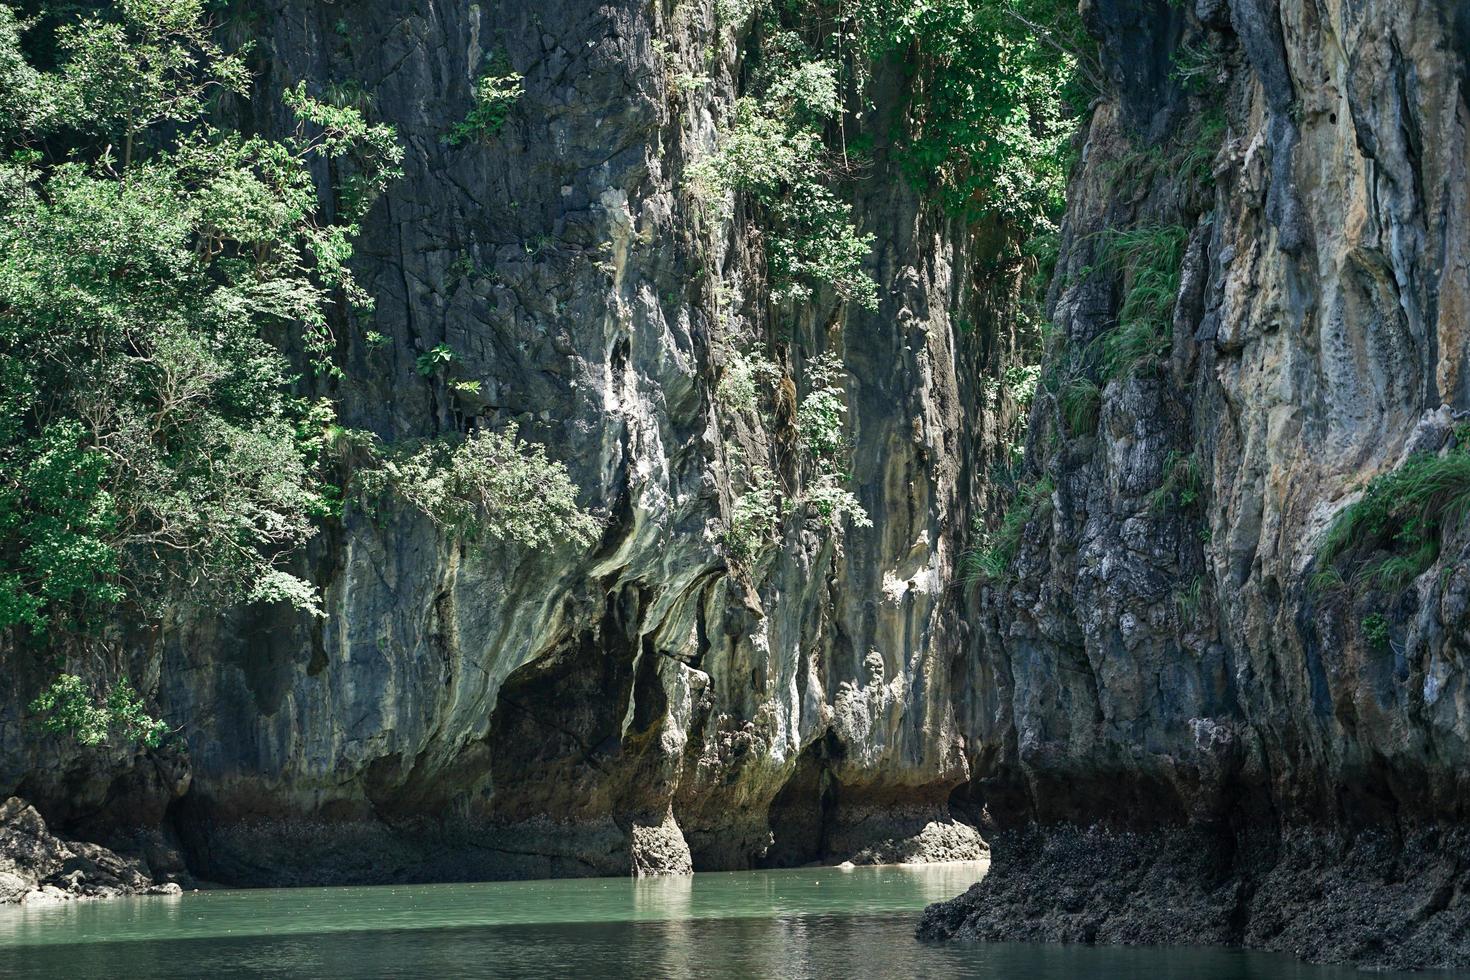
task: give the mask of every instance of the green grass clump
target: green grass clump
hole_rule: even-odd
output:
[[[1205,576],[1197,575],[1188,586],[1182,589],[1175,595],[1176,607],[1180,620],[1186,622],[1198,618],[1204,608],[1205,598],[1204,588],[1205,584]]]
[[[1099,339],[1101,368],[1105,380],[1123,377],[1162,355],[1171,341],[1173,309],[1180,285],[1180,271],[1188,230],[1180,225],[1154,225],[1105,232],[1100,254],[1104,268],[1121,275],[1124,281],[1124,292],[1117,328]]]
[[[1051,506],[1051,495],[1055,488],[1054,482],[1050,476],[1044,476],[1036,482],[1020,485],[995,532],[981,532],[981,545],[961,555],[960,571],[966,581],[996,580],[1004,577],[1019,548],[1022,536],[1028,524],[1048,512]]]
[[[1074,436],[1090,435],[1096,432],[1099,421],[1101,401],[1101,389],[1096,382],[1084,376],[1073,377],[1062,387],[1058,395],[1058,403],[1069,430]]]
[[[1392,589],[1403,588],[1438,558],[1442,533],[1458,526],[1470,511],[1470,453],[1458,449],[1442,455],[1423,453],[1413,455],[1401,466],[1370,481],[1360,500],[1344,509],[1328,530],[1318,554],[1319,570],[1312,581],[1320,588],[1344,581]]]
[[[1203,488],[1203,481],[1197,457],[1193,454],[1188,454],[1172,451],[1165,460],[1163,482],[1150,494],[1150,510],[1156,514],[1172,506],[1182,510],[1191,507],[1200,500]]]

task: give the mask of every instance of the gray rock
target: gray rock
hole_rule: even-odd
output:
[[[0,805],[0,903],[46,904],[81,897],[110,897],[142,893],[153,888],[155,884],[136,860],[126,858],[95,844],[62,840],[52,835],[38,812],[19,798],[11,797]]]
[[[655,877],[665,875],[683,875],[692,874],[693,868],[688,846],[673,816],[670,812],[661,823],[654,825],[641,825],[635,824],[631,832],[631,858],[633,873],[636,877]]]

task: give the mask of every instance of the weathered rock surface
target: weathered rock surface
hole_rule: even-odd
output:
[[[996,839],[992,874],[966,896],[930,911],[925,934],[1118,942],[1236,942],[1376,965],[1470,967],[1464,928],[1463,837],[1470,787],[1466,780],[1469,538],[1452,527],[1435,561],[1404,589],[1312,587],[1323,533],[1364,481],[1419,451],[1440,451],[1467,408],[1468,182],[1465,5],[1450,1],[1306,3],[1295,0],[1201,0],[1181,11],[1159,0],[1087,0],[1116,88],[1095,108],[1074,182],[1052,302],[1066,344],[1049,367],[1116,328],[1125,283],[1097,270],[1111,230],[1181,227],[1187,236],[1168,359],[1105,383],[1095,432],[1074,431],[1044,402],[1032,414],[1030,465],[1055,480],[1049,509],[1029,527],[1014,584],[987,588],[971,685],[994,685],[994,712],[976,719],[976,780],[965,796],[1001,827],[1051,827]],[[1208,181],[1189,178],[1192,126],[1218,112],[1226,129]],[[1199,475],[1190,501],[1157,495],[1187,460]],[[1362,623],[1382,615],[1388,641],[1374,641]],[[1168,64],[1197,69],[1204,83],[1190,88]]]
[[[993,839],[996,857],[987,877],[964,894],[926,909],[917,934],[923,939],[1084,942],[1114,944],[1245,945],[1318,961],[1352,961],[1368,967],[1440,969],[1470,957],[1470,910],[1457,898],[1470,888],[1466,834],[1421,833],[1397,840],[1375,830],[1350,837],[1295,828],[1278,837],[1264,831],[1245,847],[1227,835],[1184,826],[1140,833],[1068,826],[1003,833]]]
[[[85,898],[102,898],[138,894],[179,894],[182,886],[172,881],[155,882],[144,862],[120,856],[96,844],[62,840],[51,834],[39,813],[20,798],[12,797],[0,805],[0,903],[41,904]]]
[[[563,462],[607,529],[595,548],[541,553],[449,540],[412,514],[349,515],[316,544],[304,570],[325,588],[326,619],[315,621],[271,609],[217,617],[181,613],[132,671],[170,719],[185,723],[184,779],[144,779],[154,755],[77,757],[26,729],[21,689],[0,713],[0,789],[20,788],[45,811],[104,839],[159,825],[177,833],[198,875],[239,885],[665,872],[843,860],[947,859],[979,853],[978,836],[956,825],[948,794],[970,777],[955,670],[964,630],[953,571],[973,485],[997,450],[1012,407],[968,413],[984,373],[996,374],[1014,346],[984,240],[920,198],[890,159],[880,112],[871,172],[852,189],[859,225],[878,237],[871,265],[882,295],[876,313],[846,308],[829,295],[795,308],[771,304],[757,232],[745,214],[714,221],[685,193],[684,167],[709,147],[738,90],[747,25],[718,25],[713,4],[569,0],[440,5],[384,0],[348,5],[262,0],[231,21],[238,40],[252,38],[261,83],[250,104],[225,107],[266,128],[286,125],[274,95],[287,85],[359,84],[374,117],[396,125],[406,149],[405,172],[365,223],[359,277],[377,300],[372,322],[343,324],[350,379],[339,392],[349,424],[395,440],[512,422]],[[807,391],[806,361],[832,349],[846,365],[852,483],[874,524],[836,539],[805,513],[786,520],[781,542],[741,568],[722,542],[744,459],[768,463],[788,496],[799,488],[789,399]],[[468,113],[476,74],[499,58],[524,75],[524,90],[499,135],[451,147],[445,134]],[[722,373],[760,341],[783,373],[756,413],[729,407],[715,395]],[[481,383],[473,398],[415,370],[415,356],[444,342],[458,353],[456,377]],[[886,105],[901,93],[902,66],[878,66],[871,97]],[[362,339],[368,326],[392,341],[379,350]]]
[[[568,468],[607,528],[594,548],[535,554],[447,540],[411,514],[349,515],[308,556],[331,615],[317,622],[274,610],[177,616],[131,672],[188,743],[161,753],[74,753],[26,728],[24,665],[0,706],[0,793],[21,792],[67,833],[166,856],[175,834],[201,876],[246,885],[665,872],[835,861],[945,860],[983,855],[985,846],[959,816],[997,833],[994,870],[975,890],[931,912],[925,934],[1121,942],[1238,942],[1372,964],[1470,966],[1465,935],[1470,535],[1456,533],[1405,590],[1311,588],[1322,533],[1366,478],[1447,443],[1470,406],[1470,173],[1470,14],[1456,0],[1084,0],[1110,82],[1086,122],[1050,302],[1060,337],[1046,370],[1066,376],[1117,324],[1126,286],[1103,252],[1113,231],[1177,230],[1184,243],[1168,356],[1103,383],[1093,423],[1063,416],[1045,389],[1034,405],[1027,465],[1054,482],[1007,583],[961,589],[955,569],[972,515],[991,509],[990,473],[1015,408],[982,388],[1012,361],[1016,330],[985,234],[942,216],[901,179],[877,124],[871,170],[851,188],[862,230],[875,232],[879,311],[845,309],[828,295],[795,310],[771,304],[749,216],[715,221],[687,199],[682,179],[738,93],[743,34],[716,21],[712,4],[560,1],[437,6],[386,0],[347,5],[263,0],[234,29],[255,37],[261,91],[238,111],[264,128],[283,126],[272,96],[288,84],[359,84],[374,114],[403,133],[406,172],[367,221],[359,266],[389,346],[370,347],[359,323],[342,324],[352,380],[339,393],[351,424],[397,440],[514,421]],[[811,519],[788,519],[781,543],[741,568],[722,545],[743,459],[768,461],[787,495],[798,488],[789,412],[811,356],[830,349],[846,364],[853,483],[874,524],[836,540]],[[492,57],[525,75],[525,90],[498,136],[453,147],[443,137],[468,111],[474,75]],[[720,377],[759,340],[782,370],[760,413],[733,409],[716,396]],[[474,398],[415,371],[415,356],[444,342],[458,352],[457,378],[481,382]],[[871,94],[881,111],[904,83],[893,65],[875,67]],[[1388,643],[1369,642],[1361,623],[1382,615]],[[1224,133],[1205,146],[1203,120],[1219,117]]]

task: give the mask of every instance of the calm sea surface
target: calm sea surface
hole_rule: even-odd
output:
[[[1306,966],[1285,958],[1227,950],[1107,948],[1018,944],[927,944],[912,938],[923,905],[960,893],[981,874],[983,864],[918,868],[803,869],[761,872],[708,873],[672,880],[591,879],[418,886],[221,891],[43,907],[0,907],[0,978],[88,978],[371,977],[426,978],[482,977],[663,978],[786,978],[921,977],[999,980],[1153,980],[1365,980],[1359,971]]]

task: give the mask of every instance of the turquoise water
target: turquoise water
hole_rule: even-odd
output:
[[[706,874],[666,880],[592,879],[414,886],[196,892],[178,896],[0,909],[0,976],[18,978],[337,977],[447,978],[451,977],[704,978],[944,977],[995,980],[1125,980],[1179,977],[1200,980],[1362,980],[1365,973],[1301,965],[1289,959],[1227,950],[1133,949],[1017,944],[927,944],[912,938],[923,905],[961,892],[977,878],[984,866],[952,865],[923,868],[808,869]]]

